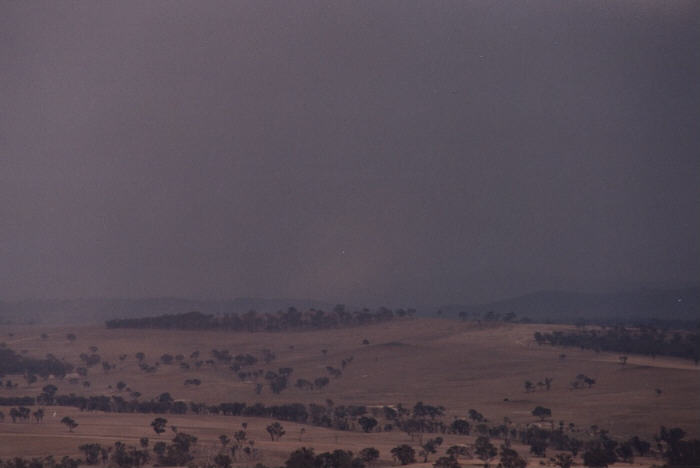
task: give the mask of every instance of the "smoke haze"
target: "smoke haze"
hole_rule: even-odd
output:
[[[11,300],[26,298],[179,296],[225,298],[240,296],[289,297],[358,304],[416,305],[483,301],[543,288],[588,290],[695,282],[700,276],[700,3],[683,1],[491,2],[151,2],[4,2],[0,8],[0,298]]]

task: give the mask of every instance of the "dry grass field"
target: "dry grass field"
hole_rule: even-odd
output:
[[[15,351],[41,358],[49,352],[78,366],[80,354],[95,346],[102,359],[117,365],[106,373],[100,365],[91,368],[86,379],[91,387],[56,379],[28,384],[19,376],[6,376],[19,384],[15,389],[0,388],[0,397],[38,395],[46,383],[57,385],[59,394],[128,396],[128,392],[115,389],[118,381],[141,393],[140,400],[148,400],[168,391],[177,400],[213,403],[240,401],[250,404],[260,401],[266,405],[295,402],[325,404],[329,398],[337,405],[413,405],[418,401],[446,407],[445,421],[466,416],[469,409],[476,409],[494,423],[507,417],[516,425],[536,422],[530,411],[539,405],[551,408],[553,425],[574,423],[582,435],[594,424],[619,439],[635,435],[651,440],[661,425],[682,427],[692,438],[700,437],[700,369],[688,360],[631,356],[624,367],[616,355],[536,345],[532,337],[534,332],[567,327],[554,325],[494,324],[480,326],[474,323],[435,319],[413,319],[363,327],[304,332],[264,333],[107,329],[99,327],[44,328],[40,327],[5,327],[1,340]],[[410,436],[400,431],[382,432],[340,431],[282,421],[286,433],[280,441],[271,441],[265,429],[271,419],[191,414],[166,416],[169,425],[199,437],[198,455],[204,459],[216,453],[219,434],[232,435],[245,421],[261,459],[241,462],[241,467],[261,462],[271,466],[281,465],[292,450],[302,446],[313,447],[317,453],[338,448],[354,450],[372,446],[381,450],[380,464],[392,464],[390,449],[401,443],[412,443]],[[78,455],[77,446],[90,442],[113,445],[116,440],[137,444],[140,437],[149,437],[151,441],[172,439],[170,429],[159,438],[149,426],[155,415],[84,412],[69,407],[47,407],[44,422],[13,423],[8,416],[0,424],[0,459],[12,456]],[[191,352],[200,351],[200,359],[211,359],[211,349],[228,349],[232,354],[249,353],[259,357],[263,348],[272,350],[277,358],[269,364],[259,363],[251,367],[263,369],[293,368],[290,387],[277,396],[266,386],[258,396],[253,382],[242,381],[224,363],[183,370],[176,364],[160,366],[154,374],[141,371],[134,353],[143,352],[147,363],[154,364],[163,353],[182,354],[189,363]],[[304,391],[292,386],[298,377],[309,380],[326,375],[326,366],[340,367],[342,360],[354,357],[341,375],[322,390]],[[582,373],[597,379],[591,389],[570,390],[569,383]],[[552,377],[551,389],[525,393],[524,381],[535,382]],[[452,444],[473,442],[473,437],[445,435],[445,442],[432,462]],[[68,414],[80,424],[71,434],[59,421]],[[201,386],[184,386],[185,379],[200,379]],[[547,460],[528,456],[533,467]],[[477,459],[461,461],[464,466],[481,463]],[[654,460],[636,460],[641,466],[653,464]],[[65,338],[69,332],[78,336],[73,343]],[[524,456],[528,447],[513,445]],[[7,415],[9,407],[0,408]]]

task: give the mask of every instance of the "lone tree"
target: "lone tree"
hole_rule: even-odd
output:
[[[314,386],[319,389],[321,389],[328,385],[330,381],[327,377],[319,377],[314,380]]]
[[[415,450],[410,446],[406,444],[402,444],[392,449],[391,453],[394,459],[402,465],[406,465],[415,462]]]
[[[150,425],[152,426],[154,431],[159,435],[166,431],[167,419],[159,417],[152,421]]]
[[[540,406],[537,406],[536,408],[532,410],[532,415],[536,417],[539,417],[542,422],[546,417],[551,417],[552,413],[551,414],[551,409]]]
[[[73,428],[74,430],[78,425],[75,420],[67,416],[66,416],[62,418],[61,423],[65,425],[69,430],[69,432],[73,432]]]
[[[272,441],[278,440],[286,433],[282,425],[278,422],[275,422],[267,426],[266,430],[270,435]]]

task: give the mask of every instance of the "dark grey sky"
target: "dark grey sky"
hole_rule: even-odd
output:
[[[103,296],[309,297],[338,302],[401,305],[478,301],[543,288],[589,289],[698,280],[700,268],[700,1],[454,2],[450,1],[254,2],[2,2],[0,12],[0,298]]]

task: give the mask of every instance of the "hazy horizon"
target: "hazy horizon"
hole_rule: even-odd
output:
[[[700,259],[700,2],[615,2],[383,2],[262,4],[258,2],[126,2],[106,3],[17,2],[0,4],[0,220],[0,301],[39,298],[138,298],[143,297],[232,298],[304,298],[335,303],[389,305],[473,304],[540,290],[607,291],[699,283]]]
[[[649,292],[662,292],[700,289],[700,283],[688,282],[669,284],[661,283],[611,286],[607,288],[597,288],[565,289],[547,288],[535,289],[502,296],[491,296],[472,301],[421,303],[414,304],[401,301],[395,303],[379,302],[374,303],[366,302],[345,303],[341,301],[335,301],[331,298],[323,299],[314,297],[234,296],[186,296],[182,295],[140,296],[40,296],[17,298],[9,298],[0,297],[0,303],[12,304],[71,301],[134,301],[165,300],[222,303],[240,301],[283,303],[287,300],[286,306],[299,306],[295,304],[321,304],[331,307],[340,304],[355,310],[367,307],[372,309],[381,307],[396,308],[415,308],[424,313],[431,313],[444,306],[477,306],[542,294],[566,294],[600,296],[607,295],[630,294]]]

